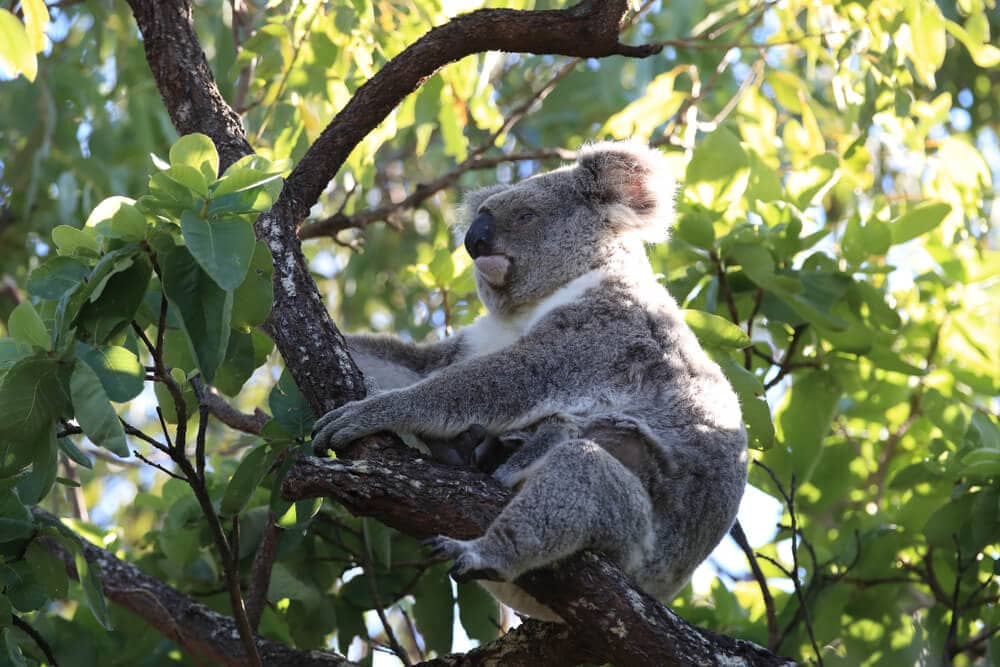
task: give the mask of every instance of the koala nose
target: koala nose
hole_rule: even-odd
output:
[[[465,235],[464,244],[470,256],[474,259],[485,255],[490,254],[494,240],[495,222],[491,213],[487,212],[481,212],[475,219]]]

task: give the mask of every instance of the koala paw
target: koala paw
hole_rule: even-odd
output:
[[[422,544],[435,557],[452,559],[454,563],[449,573],[455,581],[462,583],[476,579],[499,581],[504,580],[498,570],[488,565],[475,547],[475,541],[458,540],[442,536],[425,539]]]
[[[318,454],[325,454],[327,450],[337,451],[349,443],[362,437],[383,430],[391,430],[392,423],[376,399],[366,399],[360,401],[349,403],[327,413],[316,421],[312,433],[314,451]]]

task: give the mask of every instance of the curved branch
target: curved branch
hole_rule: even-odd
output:
[[[573,630],[564,651],[584,651],[597,661],[624,665],[697,665],[720,664],[777,665],[794,664],[752,643],[715,634],[691,625],[636,587],[609,560],[592,553],[581,553],[560,563],[559,567],[527,573],[516,583],[559,614]],[[367,438],[354,453],[364,460],[303,458],[291,469],[283,485],[283,495],[290,500],[331,496],[354,513],[372,517],[416,537],[443,534],[465,540],[480,536],[510,498],[510,493],[491,478],[474,471],[434,463],[384,437]]]
[[[627,0],[587,0],[565,10],[526,11],[503,9],[484,9],[455,17],[445,24],[434,28],[395,57],[359,89],[309,149],[288,179],[286,189],[297,196],[296,223],[300,222],[356,146],[391,113],[398,104],[444,65],[476,53],[495,51],[587,57],[605,57],[613,55],[644,57],[660,52],[662,46],[627,46],[619,43],[619,28],[627,8]]]
[[[107,598],[143,619],[188,654],[212,664],[239,667],[248,664],[234,620],[190,599],[174,588],[81,538],[84,554],[88,562],[98,567],[103,590]],[[263,663],[271,667],[347,667],[353,664],[338,654],[322,651],[299,651],[277,642],[258,637],[256,641]],[[77,577],[73,556],[54,540],[43,538],[38,542],[63,561],[70,576]],[[57,521],[56,517],[36,507],[35,515],[48,521]]]

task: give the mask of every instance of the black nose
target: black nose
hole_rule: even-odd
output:
[[[490,254],[493,246],[495,226],[492,214],[488,212],[482,212],[476,216],[465,237],[464,244],[469,254],[473,259]]]

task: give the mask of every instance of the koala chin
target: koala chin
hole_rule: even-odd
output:
[[[671,223],[675,182],[661,154],[637,142],[605,142],[583,147],[575,164],[510,185],[494,186],[470,193],[464,202],[465,246],[474,261],[478,293],[489,312],[442,342],[415,344],[385,336],[349,335],[348,350],[381,391],[324,415],[315,425],[316,447],[335,449],[357,438],[382,430],[413,433],[434,441],[471,432],[520,444],[493,475],[517,493],[482,536],[472,540],[432,538],[430,548],[454,560],[453,577],[480,580],[497,598],[529,616],[559,619],[516,586],[517,577],[532,569],[554,565],[579,550],[592,549],[610,557],[648,593],[669,602],[731,527],[747,480],[747,440],[738,400],[722,372],[700,347],[674,300],[657,280],[645,254],[645,244],[665,240]]]

